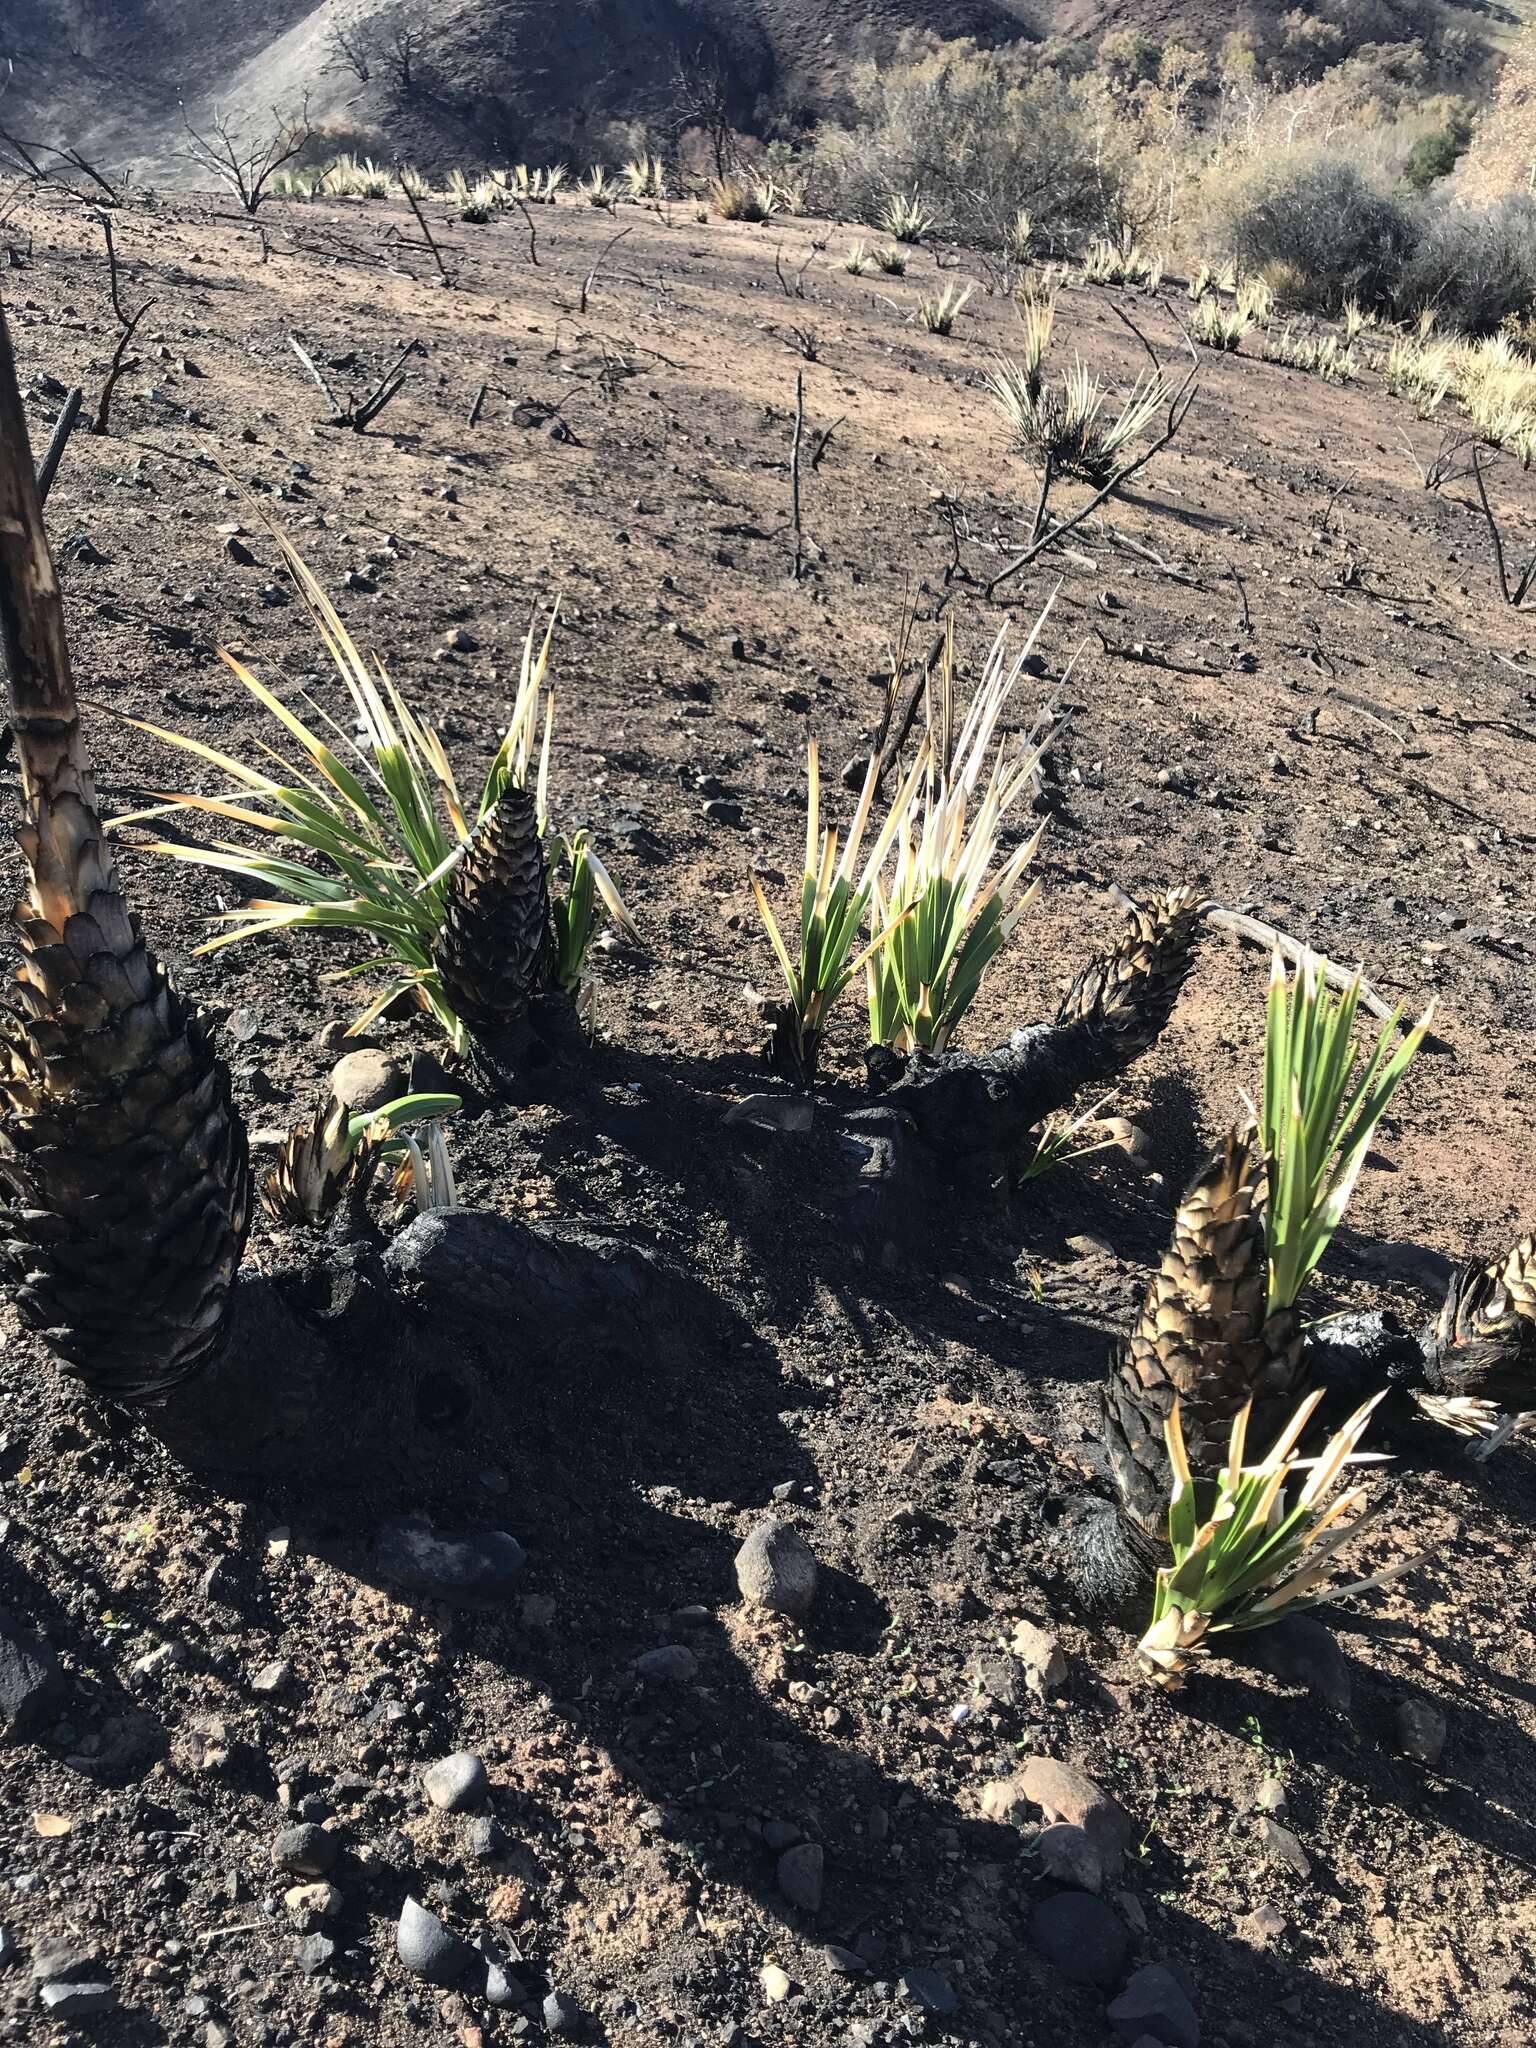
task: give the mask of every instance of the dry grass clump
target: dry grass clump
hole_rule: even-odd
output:
[[[951,334],[955,320],[973,294],[975,286],[968,284],[962,291],[948,284],[938,294],[926,297],[919,303],[916,316],[920,324],[929,332],[945,335]]]

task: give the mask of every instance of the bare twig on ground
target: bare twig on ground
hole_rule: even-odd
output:
[[[800,460],[804,421],[804,382],[803,371],[796,371],[796,404],[790,463],[791,517],[794,540],[794,551],[792,573],[793,580],[799,582],[803,573],[803,542],[801,516]]]
[[[532,266],[538,267],[539,261],[537,250],[537,234],[533,219],[522,199],[514,193],[510,195],[522,215],[527,228],[529,244],[529,261]]]
[[[1519,571],[1512,587],[1509,575],[1501,530],[1490,504],[1478,450],[1474,442],[1471,451],[1471,472],[1477,488],[1480,507],[1489,531],[1499,585],[1505,602],[1517,610],[1522,607],[1536,579],[1536,555],[1531,556]]]
[[[1248,914],[1226,908],[1213,901],[1202,906],[1208,924],[1273,953],[1277,951],[1294,964],[1312,950],[1299,940],[1277,927]],[[1360,1002],[1371,1014],[1382,1021],[1393,1022],[1398,1012],[1363,979],[1360,983]],[[1355,978],[1352,971],[1331,960],[1325,960],[1323,972],[1328,985],[1340,991],[1353,987]]]
[[[821,462],[828,450],[837,428],[845,422],[847,415],[840,415],[833,423],[820,432],[813,447],[810,459],[810,467],[813,472],[819,468]]]
[[[71,388],[66,395],[47,448],[37,471],[37,483],[40,502],[45,502],[81,409],[83,393],[79,386]]]
[[[626,226],[613,235],[604,245],[582,282],[579,294],[579,311],[583,315],[587,312],[591,293],[607,256],[616,245],[633,231],[632,226]]]
[[[484,404],[490,388],[488,382],[481,382],[468,416],[467,424],[471,429],[478,424]]]
[[[294,336],[289,335],[290,345],[332,408],[332,417],[320,424],[335,428],[347,428],[359,433],[364,432],[399,392],[405,380],[405,365],[409,358],[420,351],[420,342],[413,337],[390,367],[363,398],[343,405],[313,359]]]
[[[449,272],[441,251],[428,225],[417,195],[411,188],[410,182],[403,174],[402,167],[397,163],[395,167],[396,179],[412,211],[427,247],[431,253],[444,286],[450,289],[454,287],[456,280],[454,275]]]
[[[110,409],[116,385],[126,366],[126,354],[138,326],[156,301],[147,299],[123,327],[108,371],[91,430],[94,435],[105,436],[110,432]]]

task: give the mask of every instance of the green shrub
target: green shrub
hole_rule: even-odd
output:
[[[1349,298],[1371,306],[1395,301],[1419,236],[1419,218],[1413,206],[1373,187],[1354,164],[1339,156],[1315,156],[1296,163],[1290,159],[1258,165],[1238,189],[1227,210],[1224,235],[1231,253],[1246,269],[1261,270],[1270,265],[1285,265],[1300,278],[1304,309],[1336,314]]]

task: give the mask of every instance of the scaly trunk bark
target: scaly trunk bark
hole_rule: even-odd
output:
[[[245,1131],[232,1103],[228,1074],[194,1008],[178,995],[129,913],[105,839],[80,728],[58,584],[46,537],[8,331],[0,312],[0,617],[26,816],[17,833],[31,882],[15,913],[23,956],[0,1035],[0,1266],[15,1284],[20,1309],[97,1396],[126,1401],[155,1399],[206,1363],[222,1342],[248,1221],[249,1180]]]

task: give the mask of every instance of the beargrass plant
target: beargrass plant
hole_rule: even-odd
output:
[[[660,157],[644,153],[623,165],[621,173],[626,197],[637,203],[659,200],[665,196],[666,184],[665,167]]]
[[[427,1123],[437,1130],[435,1119],[458,1112],[463,1099],[452,1093],[415,1093],[396,1098],[372,1111],[356,1112],[334,1097],[287,1135],[260,1187],[259,1198],[266,1213],[280,1223],[317,1225],[326,1221],[350,1191],[365,1196],[378,1162],[404,1158],[413,1142],[407,1133],[412,1125]]]
[[[1047,379],[1046,366],[1055,317],[1055,298],[1032,297],[1021,304],[1022,353],[1017,357],[1000,354],[984,378],[1020,450],[1042,467],[1048,465],[1054,475],[1080,478],[1100,488],[1126,459],[1132,444],[1148,429],[1173,394],[1160,371],[1141,376],[1115,414],[1106,417],[1106,389],[1079,359],[1054,385]]]
[[[956,731],[953,627],[947,629],[914,776],[892,810],[894,871],[887,882],[875,873],[870,899],[872,924],[887,934],[866,959],[870,1042],[898,1052],[943,1052],[975,999],[984,977],[1039,891],[1023,882],[1043,834],[1043,820],[1008,856],[999,858],[1001,840],[1019,806],[1027,806],[1040,789],[1040,760],[1057,726],[1054,710],[1043,712],[1026,732],[1009,737],[1000,729],[1018,681],[1029,670],[1036,641],[1051,607],[1045,606],[1022,649],[1010,658],[1005,627],[994,641],[970,706]]]
[[[851,275],[862,275],[868,270],[874,259],[862,238],[853,244],[842,260],[842,268]]]
[[[1254,1465],[1244,1463],[1251,1402],[1234,1419],[1226,1466],[1212,1478],[1194,1476],[1186,1452],[1177,1400],[1163,1429],[1174,1480],[1167,1525],[1174,1563],[1158,1571],[1151,1621],[1137,1648],[1143,1673],[1170,1691],[1181,1686],[1186,1668],[1213,1633],[1255,1630],[1314,1606],[1386,1585],[1426,1560],[1423,1552],[1367,1577],[1341,1584],[1334,1579],[1336,1554],[1382,1514],[1386,1500],[1368,1506],[1364,1486],[1333,1491],[1350,1467],[1379,1460],[1357,1449],[1382,1394],[1375,1395],[1355,1411],[1313,1460],[1300,1459],[1296,1448],[1324,1392],[1317,1390],[1305,1398],[1267,1455]]]
[[[938,217],[928,206],[919,190],[915,187],[909,192],[896,192],[888,196],[881,210],[881,223],[898,243],[913,245],[920,243],[938,225]]]
[[[1204,298],[1197,305],[1190,322],[1190,331],[1194,339],[1203,346],[1222,352],[1235,352],[1249,327],[1249,319],[1239,307],[1226,307],[1218,297],[1212,295]]]
[[[216,869],[263,893],[214,920],[230,928],[197,949],[204,954],[270,932],[345,931],[359,935],[371,949],[348,976],[381,975],[384,984],[349,1028],[356,1035],[391,1004],[407,999],[430,1013],[458,1052],[466,1047],[465,1027],[446,998],[434,955],[452,872],[510,785],[534,791],[547,866],[564,870],[564,888],[550,888],[559,987],[577,992],[599,909],[622,931],[634,935],[628,912],[586,834],[550,834],[546,803],[555,702],[546,680],[556,615],[526,635],[510,719],[477,796],[466,803],[439,737],[409,706],[381,667],[372,672],[321,586],[283,535],[272,534],[337,672],[351,720],[336,717],[305,695],[308,721],[227,651],[221,658],[297,749],[291,756],[262,741],[262,765],[224,753],[185,734],[136,720],[131,723],[218,771],[235,785],[227,795],[166,794],[165,809],[191,808],[275,841],[270,853],[222,840],[210,848],[155,841],[151,851]]]
[[[622,189],[619,181],[604,166],[594,166],[583,179],[578,180],[576,188],[579,195],[592,207],[613,211],[617,205]]]
[[[879,750],[871,753],[852,822],[841,842],[835,828],[821,826],[819,750],[814,739],[808,745],[807,830],[797,941],[792,953],[756,874],[751,881],[761,920],[785,981],[788,1003],[764,1006],[774,1031],[769,1057],[789,1077],[810,1085],[816,1077],[828,1013],[868,958],[889,936],[877,921],[875,936],[860,946],[878,875],[920,774],[920,762],[911,771],[867,859],[860,859],[880,783]]]
[[[1268,997],[1260,1126],[1267,1171],[1268,1310],[1271,1314],[1293,1307],[1344,1215],[1376,1129],[1420,1047],[1433,1017],[1433,1004],[1412,1028],[1399,1037],[1400,1009],[1384,1025],[1369,1052],[1356,1044],[1355,1029],[1362,992],[1358,972],[1341,992],[1328,986],[1325,960],[1307,950],[1292,979],[1280,954],[1273,959]]]
[[[973,294],[975,287],[969,284],[962,289],[946,284],[938,294],[925,297],[919,304],[916,315],[919,323],[926,331],[947,336],[952,332],[956,319]]]
[[[898,246],[884,246],[871,252],[873,261],[877,269],[884,274],[896,276],[905,276],[908,266],[908,257],[905,250]]]

